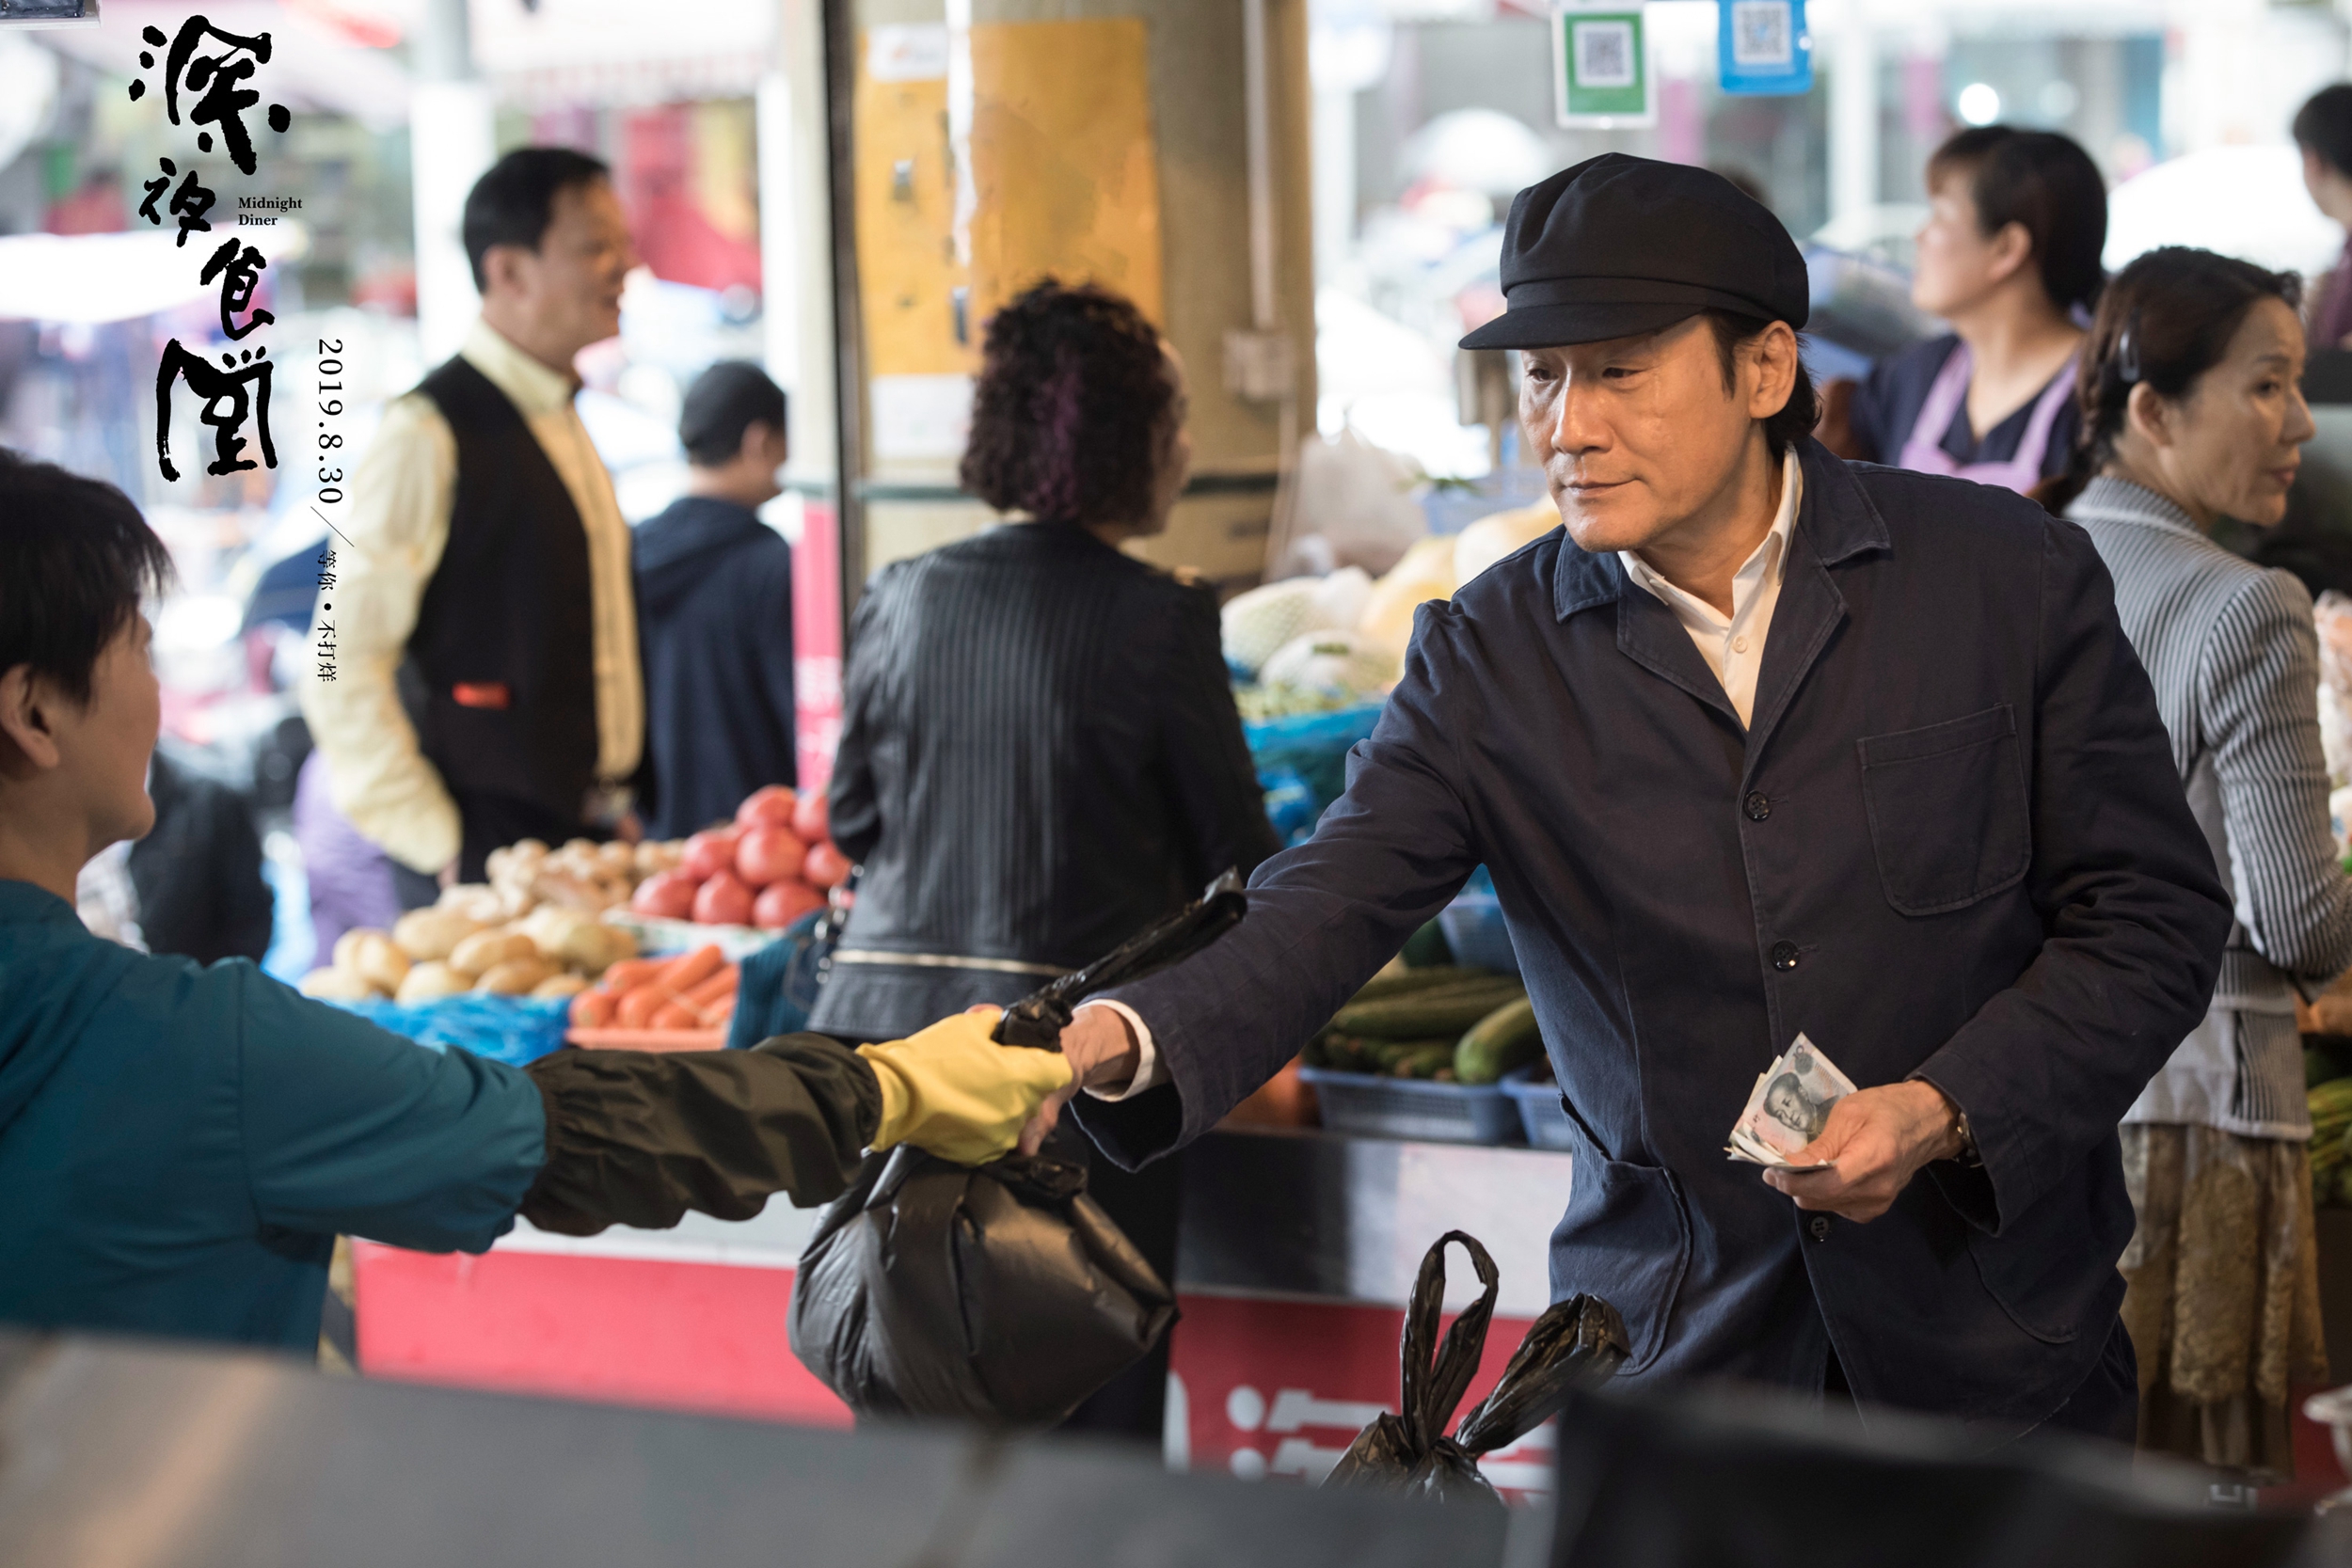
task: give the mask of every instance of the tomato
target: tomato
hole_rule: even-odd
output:
[[[738,825],[745,828],[761,827],[789,827],[793,822],[797,808],[797,797],[790,787],[772,784],[755,791],[739,805],[735,818]]]
[[[751,920],[754,901],[751,890],[731,872],[723,870],[704,882],[692,900],[692,919],[704,924],[748,925]]]
[[[809,849],[802,874],[805,880],[819,888],[832,888],[845,880],[852,868],[851,863],[842,852],[828,841],[817,844]]]
[[[631,899],[630,907],[636,912],[648,917],[684,919],[690,916],[701,879],[681,869],[674,869],[654,874],[639,884]]]
[[[679,868],[691,875],[698,883],[732,867],[742,830],[739,828],[708,829],[688,838]]]
[[[810,790],[801,796],[791,820],[793,832],[805,842],[812,845],[827,841],[829,831],[828,797],[823,793]]]
[[[735,871],[741,879],[754,888],[760,888],[798,875],[806,857],[806,847],[787,828],[759,827],[746,831],[737,847]]]
[[[761,891],[754,904],[753,924],[764,929],[780,929],[824,905],[827,900],[823,893],[796,879],[787,879],[773,883]]]

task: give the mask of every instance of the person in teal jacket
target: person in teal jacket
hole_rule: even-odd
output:
[[[955,1160],[979,1161],[1010,1148],[1022,1121],[1070,1077],[1060,1055],[994,1046],[993,1012],[954,1018],[903,1040],[852,1050],[821,1036],[785,1036],[749,1051],[667,1055],[565,1050],[520,1070],[455,1050],[435,1052],[292,990],[240,958],[211,965],[140,954],[90,934],[72,904],[77,874],[89,856],[152,825],[144,782],[161,712],[140,600],[169,573],[167,550],[120,491],[0,451],[0,1321],[310,1350],[316,1343],[332,1239],[345,1233],[422,1250],[484,1252],[522,1215],[540,1227],[584,1235],[612,1223],[662,1227],[691,1210],[748,1218],[776,1191],[813,1203],[843,1192],[864,1149],[910,1142]]]

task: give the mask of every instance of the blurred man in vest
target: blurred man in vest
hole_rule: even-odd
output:
[[[436,879],[483,880],[487,851],[527,836],[554,842],[611,826],[627,809],[622,785],[639,768],[644,709],[630,580],[628,533],[607,474],[574,407],[576,354],[618,333],[622,284],[636,257],[605,165],[570,150],[532,147],[508,153],[479,180],[465,203],[463,235],[483,306],[458,354],[390,405],[349,486],[349,516],[328,541],[340,569],[316,611],[322,657],[304,691],[304,711],[330,769],[335,805],[392,860],[405,905],[431,902]]]

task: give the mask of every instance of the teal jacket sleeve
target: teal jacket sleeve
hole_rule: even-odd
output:
[[[454,1049],[437,1053],[241,966],[240,1100],[246,1167],[256,1215],[262,1224],[305,1232],[348,1234],[423,1251],[485,1251],[507,1229],[546,1158],[546,1116],[540,1092],[523,1072]]]

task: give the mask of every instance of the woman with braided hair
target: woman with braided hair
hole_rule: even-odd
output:
[[[2291,574],[2253,566],[2208,538],[2221,517],[2264,528],[2278,524],[2313,422],[2298,386],[2305,354],[2296,278],[2203,250],[2169,246],[2140,256],[2108,284],[2084,348],[2077,390],[2082,430],[2069,472],[2044,488],[2043,501],[2087,530],[2113,577],[2122,625],[2153,680],[2186,794],[2234,898],[2236,916],[2209,1012],[2127,1113],[2121,1138],[2138,1227],[2121,1262],[2128,1286],[2123,1318],[2138,1351],[2141,1447],[2183,1454],[2261,1485],[2292,1475],[2288,1386],[2324,1381],[2304,1085],[2293,996],[2352,965],[2352,882],[2338,866],[2328,821],[2328,784],[2316,721],[2317,645],[2309,593]]]

